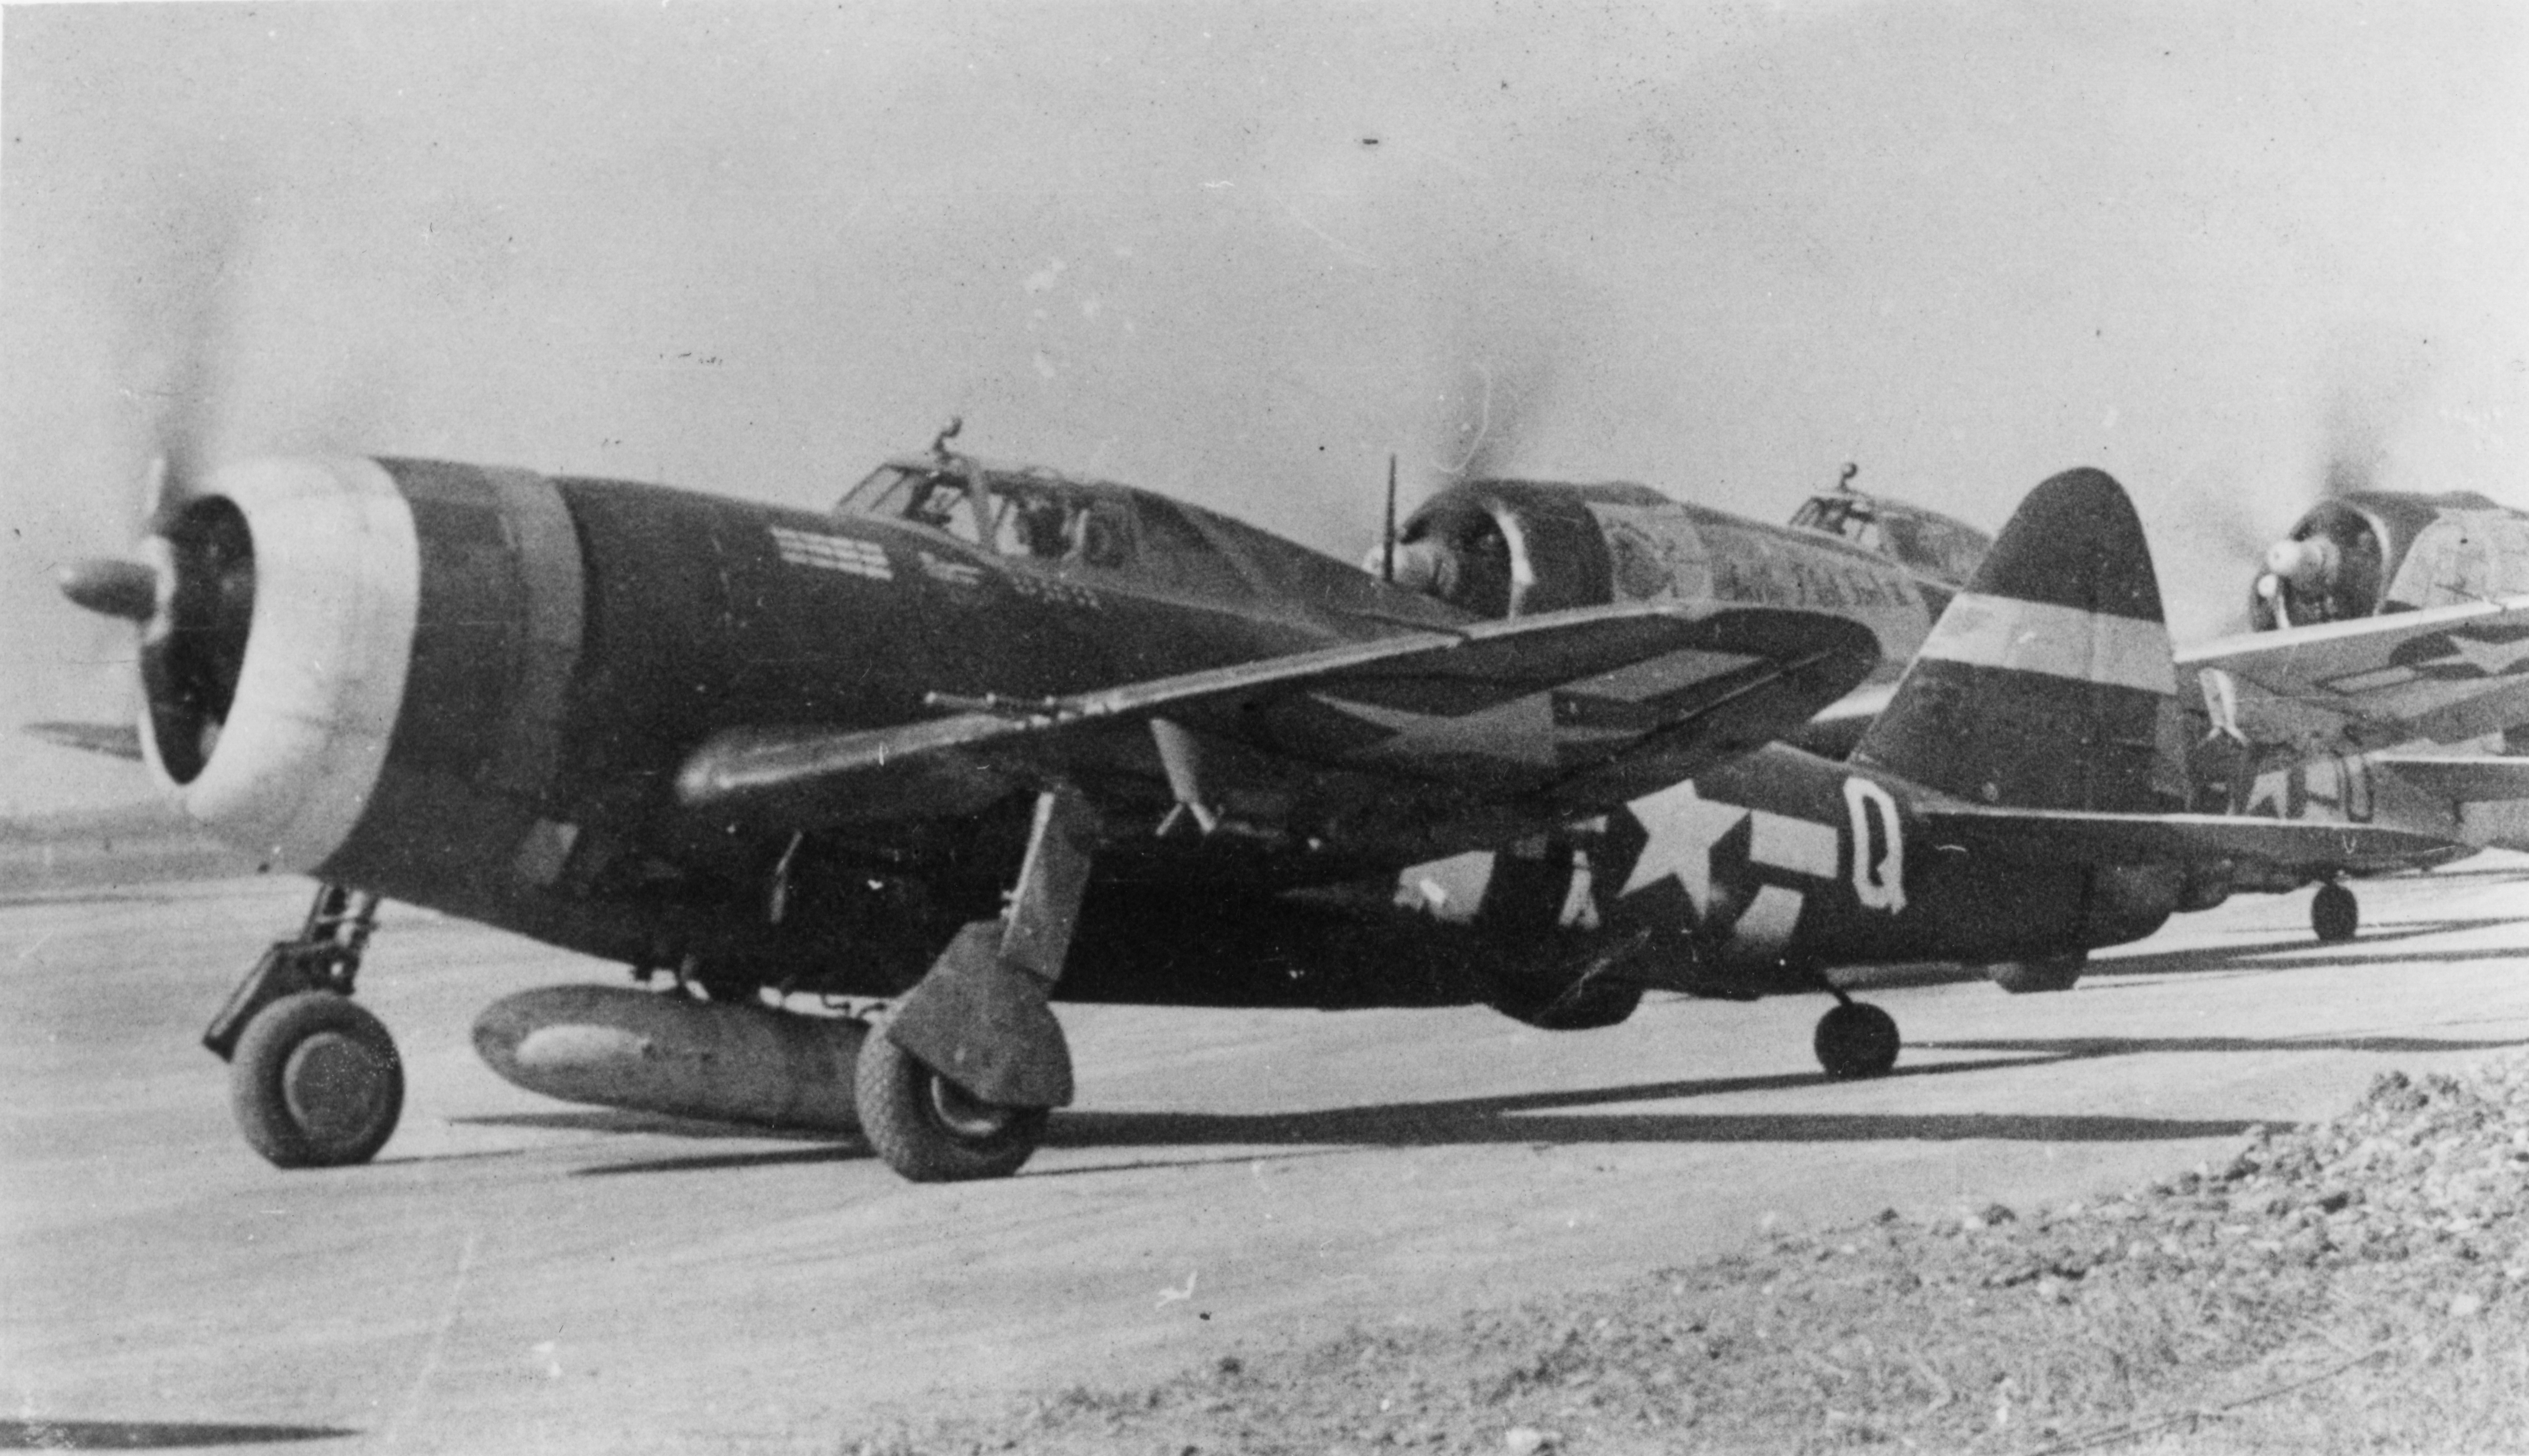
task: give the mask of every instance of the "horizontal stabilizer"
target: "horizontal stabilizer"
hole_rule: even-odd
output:
[[[1878,660],[1878,641],[1866,626],[1821,613],[1708,604],[1648,603],[1584,609],[1399,635],[1035,702],[993,702],[932,721],[875,729],[780,728],[735,730],[710,740],[683,765],[676,783],[685,803],[783,824],[870,821],[922,813],[1068,776],[1126,729],[1145,738],[1154,718],[1282,761],[1426,784],[1433,800],[1460,804],[1541,797],[1558,809],[1611,806],[1640,785],[1628,764],[1643,759],[1670,782],[1781,736],[1856,685]]]
[[[2317,748],[2379,747],[2419,738],[2450,743],[2529,721],[2529,596],[2222,638],[2179,654],[2179,668],[2199,674],[2216,729],[2252,744]]]
[[[2215,859],[2253,860],[2287,869],[2363,874],[2442,862],[2472,851],[2446,838],[2375,826],[2199,814],[2153,815],[1990,808],[1968,805],[1923,810],[1918,817],[1935,847],[1963,849],[1972,856],[2022,862],[2124,865],[2199,863]]]
[[[131,724],[110,725],[62,722],[44,722],[27,725],[23,730],[30,735],[63,747],[135,761],[141,760],[142,754],[137,727]]]
[[[2529,758],[2483,755],[2429,755],[2400,753],[2377,755],[2372,760],[2374,766],[2435,797],[2457,803],[2466,803],[2529,800]]]

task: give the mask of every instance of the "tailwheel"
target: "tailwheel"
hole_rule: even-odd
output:
[[[245,1141],[272,1163],[285,1168],[335,1166],[367,1162],[387,1141],[398,1123],[404,1096],[404,1075],[393,1039],[374,1015],[340,994],[309,990],[283,997],[256,1012],[238,1041],[231,1068],[232,1106]]]
[[[1831,1078],[1852,1080],[1878,1077],[1893,1069],[1903,1042],[1895,1018],[1877,1006],[1846,999],[1828,1010],[1818,1022],[1812,1043],[1818,1061]]]
[[[2077,952],[2029,960],[2000,963],[1987,967],[1988,978],[2009,994],[2018,995],[2066,992],[2076,986],[2085,966],[2085,952]]]
[[[2359,928],[2359,905],[2354,893],[2341,883],[2330,881],[2319,886],[2311,907],[2312,928],[2321,943],[2334,944],[2353,940]]]
[[[1025,1163],[1040,1143],[1049,1115],[1049,1108],[1002,1105],[974,1096],[926,1066],[881,1030],[867,1037],[858,1055],[854,1080],[858,1118],[872,1148],[897,1174],[916,1182],[963,1181],[1009,1176]]]

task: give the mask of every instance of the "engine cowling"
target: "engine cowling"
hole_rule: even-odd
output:
[[[158,542],[171,601],[144,640],[143,749],[154,778],[187,813],[218,836],[268,857],[277,869],[313,871],[347,840],[373,793],[406,694],[419,592],[419,547],[410,511],[384,469],[370,460],[273,460],[231,467],[182,508]]]
[[[579,655],[583,582],[577,535],[556,485],[529,472],[366,458],[269,459],[225,467],[200,484],[150,544],[167,601],[144,630],[142,742],[153,777],[188,816],[220,838],[265,857],[274,868],[368,884],[391,882],[409,898],[512,862],[555,777],[568,681]]]
[[[2249,606],[2254,629],[2277,629],[2514,595],[2529,591],[2529,518],[2472,491],[2429,496],[2362,491],[2325,501],[2302,516],[2286,536],[2267,551],[2251,592]]]
[[[2401,544],[2393,526],[2378,515],[2341,500],[2326,502],[2303,516],[2286,538],[2269,547],[2251,594],[2252,624],[2261,631],[2371,616],[2381,610],[2392,544]]]
[[[1417,510],[1399,530],[1395,561],[1396,583],[1431,595],[1478,616],[1495,619],[1608,603],[1615,598],[1614,563],[1599,521],[1588,507],[1591,499],[1643,508],[1669,506],[1667,501],[1645,487],[1621,485],[1549,486],[1508,481],[1471,481],[1451,486]],[[1380,569],[1375,552],[1370,568]]]

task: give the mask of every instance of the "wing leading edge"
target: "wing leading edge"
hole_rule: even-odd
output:
[[[1210,773],[1237,775],[1239,761],[1363,775],[1450,810],[1515,801],[1539,813],[1588,812],[1687,777],[1785,734],[1856,684],[1878,660],[1877,638],[1861,624],[1816,613],[1709,604],[1627,604],[1416,632],[1035,702],[973,704],[936,720],[876,729],[752,728],[723,734],[702,745],[681,768],[676,788],[687,806],[803,827],[906,818],[1070,777],[1081,765],[1112,760],[1119,736],[1157,741],[1173,782],[1185,758],[1169,754],[1170,740],[1203,742]]]

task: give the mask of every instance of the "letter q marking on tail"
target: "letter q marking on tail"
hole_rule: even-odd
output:
[[[1898,806],[1893,796],[1878,783],[1862,778],[1848,778],[1843,786],[1851,817],[1852,842],[1852,884],[1861,907],[1896,914],[1905,908],[1903,834]]]

